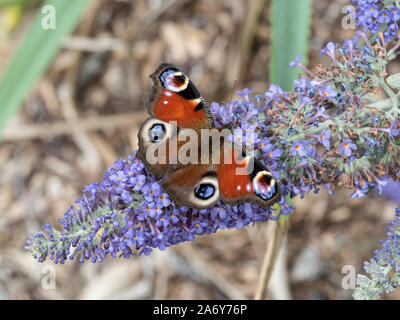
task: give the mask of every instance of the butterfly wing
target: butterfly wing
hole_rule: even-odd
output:
[[[208,128],[214,128],[214,122],[209,108],[192,82],[185,74],[172,64],[162,63],[151,76],[153,83],[153,89],[148,105],[148,111],[152,118],[147,119],[141,127],[138,134],[139,146],[139,150],[137,155],[144,163],[149,171],[158,179],[165,177],[170,172],[172,172],[183,166],[178,160],[181,147],[185,145],[187,141],[178,139],[178,133],[192,130],[198,133],[201,129]],[[199,137],[196,137],[188,146],[199,142]]]
[[[240,152],[233,148],[225,151],[221,158],[221,164],[189,164],[169,174],[162,180],[161,184],[164,189],[171,197],[177,206],[187,206],[202,209],[214,206],[221,198],[226,204],[235,205],[245,203],[255,203],[260,205],[264,208],[268,208],[280,199],[280,187],[278,183],[264,165],[252,156],[242,157]]]
[[[163,178],[169,171],[176,169],[177,165],[177,161],[174,161],[176,156],[177,146],[172,144],[177,143],[177,128],[169,123],[153,118],[148,118],[142,125],[138,133],[139,147],[137,154],[137,156],[145,165],[148,170],[152,173],[156,180]]]
[[[183,206],[193,207],[198,209],[202,209],[210,207],[216,204],[220,198],[218,183],[216,176],[216,172],[212,170],[209,165],[187,165],[167,176],[161,183],[164,190],[171,196],[178,207]]]
[[[244,203],[256,203],[265,208],[269,207],[280,199],[280,187],[277,181],[261,162],[256,159],[252,156],[244,156],[236,148],[228,149],[223,150],[222,162],[217,167],[217,173],[219,190],[222,200],[226,203],[233,205]]]
[[[235,205],[245,203],[255,203],[260,205],[266,209],[276,202],[280,200],[280,186],[278,182],[266,168],[263,164],[252,156],[242,156],[241,152],[234,148],[227,148],[220,154],[220,163],[202,164],[190,164],[182,167],[166,176],[166,178],[162,180],[161,184],[164,189],[171,197],[178,206],[187,206],[202,209],[214,206],[221,198],[226,204]]]
[[[179,128],[191,128],[197,130],[203,128],[215,128],[214,121],[209,107],[201,96],[199,92],[187,75],[172,64],[162,63],[150,77],[153,81],[153,87],[151,96],[147,107],[150,115],[165,122],[176,121]]]

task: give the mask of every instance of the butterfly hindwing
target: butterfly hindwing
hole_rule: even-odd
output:
[[[158,180],[179,169],[190,163],[199,163],[199,152],[188,152],[198,149],[200,144],[199,135],[194,131],[190,129],[180,129],[170,123],[159,120],[155,118],[148,118],[143,124],[140,129],[138,134],[139,142],[139,149],[137,154],[138,158],[142,160],[146,167],[152,174]]]
[[[142,125],[138,133],[139,147],[137,157],[144,163],[146,167],[152,174],[158,180],[164,177],[169,171],[174,170],[174,162],[169,160],[175,156],[169,152],[174,152],[178,147],[170,148],[170,142],[176,140],[177,128],[166,122],[153,118],[148,118]]]
[[[173,198],[176,205],[179,206],[183,206],[194,207],[198,209],[206,208],[215,205],[218,201],[220,197],[218,183],[215,171],[212,171],[210,165],[188,165],[170,174],[163,180],[161,184],[164,190]]]
[[[258,204],[265,208],[270,206],[280,198],[280,188],[278,183],[262,163],[252,156],[248,156],[242,155],[240,151],[233,148],[223,151],[223,160],[217,167],[217,172],[220,195],[224,202],[232,205],[249,202]]]

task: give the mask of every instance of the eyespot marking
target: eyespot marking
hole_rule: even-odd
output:
[[[183,74],[179,72],[180,73],[175,73],[174,79],[174,83],[178,85],[181,85],[185,83],[186,79],[186,78]]]
[[[186,89],[188,85],[189,81],[189,80],[186,75],[185,75],[181,72],[172,69],[168,69],[160,75],[160,79],[164,87],[165,88],[171,91],[176,92],[180,92]]]
[[[190,203],[199,209],[202,208],[206,208],[211,206],[217,203],[220,197],[220,194],[218,184],[218,180],[216,176],[210,175],[205,175],[193,189],[191,193],[188,196],[188,203]]]
[[[154,143],[160,142],[164,137],[166,132],[166,129],[164,125],[162,124],[154,124],[150,129],[149,131],[150,141]]]
[[[206,183],[204,183],[197,186],[194,191],[195,197],[200,199],[202,200],[206,200],[212,197],[215,193],[215,189],[214,185]]]
[[[253,179],[253,184],[254,192],[261,198],[265,200],[268,200],[272,198],[276,195],[278,191],[277,186],[273,177],[270,172],[266,171],[259,171]]]

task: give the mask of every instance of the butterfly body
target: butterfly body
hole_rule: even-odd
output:
[[[256,203],[266,208],[279,200],[280,196],[279,184],[261,162],[257,160],[250,154],[242,150],[242,146],[233,144],[228,140],[232,132],[229,128],[216,128],[210,109],[190,79],[174,65],[162,63],[151,76],[153,83],[153,90],[147,106],[151,118],[147,119],[141,127],[138,135],[139,143],[139,150],[137,155],[157,180],[161,179],[161,185],[174,201],[177,206],[187,206],[201,209],[213,206],[220,200],[232,205],[249,202]]]

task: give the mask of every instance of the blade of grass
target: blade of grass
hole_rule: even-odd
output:
[[[44,4],[54,6],[56,14],[56,28],[47,30],[42,28],[42,20],[45,16],[41,11],[40,7],[32,25],[29,29],[21,45],[13,57],[10,64],[6,70],[0,83],[0,137],[6,122],[18,109],[31,88],[44,71],[60,48],[62,44],[63,39],[73,30],[86,7],[91,0],[49,0]]]
[[[310,30],[310,20],[312,8],[312,0],[272,0],[271,5],[271,51],[270,74],[270,81],[280,86],[285,90],[292,90],[293,86],[293,80],[296,79],[300,70],[297,68],[289,69],[289,63],[295,60],[297,54],[302,55],[302,62],[305,66],[307,58],[308,41]]]
[[[12,5],[16,5],[23,4],[34,3],[38,1],[36,0],[0,0],[0,8],[5,7]]]

